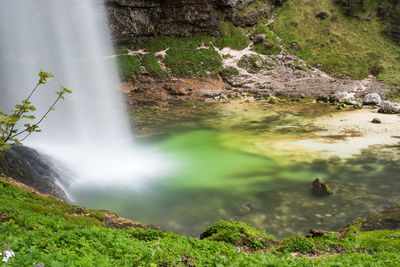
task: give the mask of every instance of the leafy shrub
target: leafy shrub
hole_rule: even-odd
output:
[[[221,241],[232,244],[236,246],[247,246],[253,249],[260,249],[268,244],[274,240],[273,236],[260,231],[255,228],[250,226],[245,223],[241,222],[233,222],[221,220],[213,224],[208,228],[201,235],[201,239],[208,238],[206,239],[217,241]]]

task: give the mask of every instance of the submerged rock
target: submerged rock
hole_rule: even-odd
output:
[[[395,230],[400,229],[400,203],[397,203],[396,205],[385,210],[377,214],[370,215],[365,217],[358,218],[351,222],[348,226],[356,227],[363,231],[382,230]]]
[[[381,124],[381,120],[378,118],[377,117],[373,118],[374,119],[370,122],[377,124]]]
[[[397,105],[391,102],[387,101],[383,101],[380,105],[380,109],[378,111],[379,113],[392,114],[396,114],[400,113],[400,107]]]
[[[313,182],[312,184],[312,188],[313,192],[320,194],[324,194],[329,195],[327,194],[332,194],[332,191],[326,182],[321,178],[316,178]]]
[[[380,105],[382,101],[382,99],[380,95],[376,93],[369,93],[364,97],[363,104],[366,105]]]

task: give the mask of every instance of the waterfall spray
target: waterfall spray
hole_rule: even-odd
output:
[[[91,186],[120,186],[127,189],[137,186],[139,182],[158,175],[164,162],[156,152],[142,147],[134,142],[120,91],[120,85],[114,61],[108,57],[113,53],[104,7],[99,0],[3,0],[0,12],[0,88],[1,92],[0,108],[7,110],[24,98],[34,84],[40,69],[52,72],[55,76],[57,82],[73,90],[73,94],[66,99],[42,124],[43,133],[31,137],[25,144],[51,156],[70,170],[67,178],[62,182],[67,191],[73,192],[74,187]],[[45,87],[41,88],[31,101],[38,108],[37,115],[46,109],[58,84],[49,82]]]

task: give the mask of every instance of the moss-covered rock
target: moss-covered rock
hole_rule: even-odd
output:
[[[233,222],[221,220],[213,224],[208,228],[201,234],[201,239],[206,239],[217,241],[221,241],[232,244],[236,246],[245,246],[255,250],[260,249],[264,247],[275,240],[273,236],[260,231],[255,228],[248,225],[242,222]]]
[[[356,219],[349,224],[349,227],[353,229],[358,229],[362,231],[381,230],[400,230],[400,203],[399,203],[377,214],[370,215],[365,217],[361,217]]]

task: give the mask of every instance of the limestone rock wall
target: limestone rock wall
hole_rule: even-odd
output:
[[[283,0],[104,0],[106,6],[106,10],[115,44],[128,44],[140,42],[144,37],[161,36],[167,36],[188,37],[196,35],[203,35],[220,36],[220,20],[225,19],[230,20],[235,24],[242,26],[251,26],[255,24],[260,16],[265,16],[269,15],[275,6],[279,6]],[[253,10],[249,13],[245,11],[246,6],[256,1],[260,1],[264,2],[266,7],[262,10]]]

